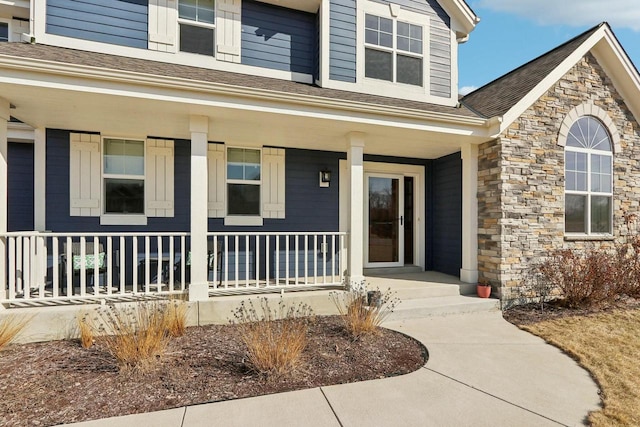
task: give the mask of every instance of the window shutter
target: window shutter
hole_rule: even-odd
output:
[[[217,45],[216,54],[217,59],[229,62],[240,63],[241,59],[240,55],[241,39],[241,0],[216,0],[216,41]]]
[[[285,150],[277,148],[263,148],[262,179],[262,192],[263,214],[263,218],[274,218],[285,219]]]
[[[100,216],[101,176],[101,172],[100,135],[94,134],[90,134],[70,133],[70,168],[69,172],[70,188],[70,216]]]
[[[148,49],[164,52],[176,52],[177,21],[178,17],[177,10],[177,0],[149,0],[148,31]]]
[[[208,151],[207,155],[208,165],[208,216],[212,218],[220,218],[225,216],[225,166],[224,145],[220,144],[208,144]]]
[[[146,215],[150,217],[174,217],[174,140],[148,139],[146,144],[145,167],[145,185],[146,207]]]

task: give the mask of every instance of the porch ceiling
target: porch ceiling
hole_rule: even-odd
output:
[[[0,94],[14,106],[10,114],[31,126],[97,132],[112,136],[154,136],[190,140],[189,115],[203,115],[210,118],[209,140],[241,145],[266,145],[345,152],[348,132],[363,132],[367,135],[365,153],[371,154],[423,158],[436,158],[459,151],[463,143],[486,141],[488,138],[467,124],[460,125],[398,115],[394,117],[376,112],[353,112],[339,106],[332,108],[278,100],[267,100],[243,94],[236,96],[167,87],[161,89],[95,80],[66,78],[56,78],[43,82],[24,73],[9,74],[0,79]]]

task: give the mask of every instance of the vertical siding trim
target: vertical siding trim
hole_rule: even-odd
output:
[[[285,219],[285,150],[276,148],[263,148],[263,158],[262,173],[263,177],[262,188],[262,194],[263,218],[272,218]]]
[[[150,217],[174,217],[174,140],[148,139],[145,161],[145,181],[146,215]]]
[[[241,36],[242,28],[241,23],[242,17],[242,0],[216,0],[216,47],[217,59],[223,61],[237,63],[241,63]]]
[[[70,193],[70,216],[100,216],[101,181],[101,164],[100,135],[90,134],[70,133],[70,168],[69,173],[70,179],[69,183]]]
[[[177,0],[149,0],[149,22],[148,49],[164,52],[175,52],[177,47],[176,41],[177,31],[177,20],[178,16],[177,9]]]
[[[208,162],[208,218],[223,218],[225,214],[225,147],[223,144],[208,144],[207,160]]]

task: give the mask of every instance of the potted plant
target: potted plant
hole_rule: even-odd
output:
[[[478,280],[477,287],[477,293],[478,297],[483,298],[489,298],[489,297],[491,293],[491,284],[489,280],[485,278],[482,278]]]

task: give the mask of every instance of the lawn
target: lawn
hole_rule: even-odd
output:
[[[602,410],[590,414],[590,420],[594,426],[640,426],[640,308],[610,310],[597,313],[581,313],[577,315],[568,313],[562,315],[552,312],[548,316],[537,313],[535,322],[524,321],[525,315],[521,312],[514,316],[507,313],[505,317],[525,330],[541,337],[573,357],[590,372],[601,388],[604,406]]]

